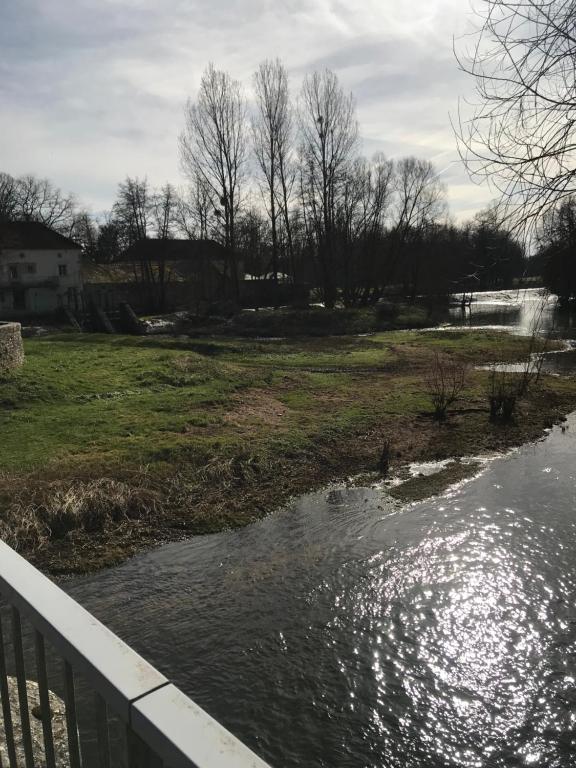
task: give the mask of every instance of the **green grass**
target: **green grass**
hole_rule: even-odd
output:
[[[393,331],[368,336],[306,337],[274,341],[232,338],[206,339],[65,334],[26,339],[24,367],[0,380],[0,534],[23,552],[43,552],[39,561],[49,569],[80,570],[114,562],[160,537],[218,530],[248,523],[300,492],[337,477],[375,468],[384,443],[392,442],[395,461],[456,456],[504,447],[537,437],[548,422],[571,408],[576,398],[574,379],[549,378],[543,391],[526,408],[518,423],[503,431],[487,421],[486,371],[471,371],[456,413],[441,427],[430,418],[431,405],[426,389],[426,373],[437,351],[470,364],[518,360],[526,353],[527,340],[492,332],[440,332]]]
[[[120,470],[150,464],[162,467],[173,462],[201,463],[215,451],[229,454],[248,447],[259,448],[277,438],[303,444],[328,430],[343,430],[375,420],[377,413],[413,413],[428,407],[421,380],[411,374],[410,365],[423,365],[434,349],[479,362],[518,356],[526,343],[511,336],[479,332],[453,333],[390,332],[367,337],[315,338],[273,342],[242,340],[195,340],[70,334],[25,340],[26,361],[22,369],[2,380],[0,422],[0,470],[15,472],[58,466],[66,473]],[[225,415],[236,407],[235,397],[247,390],[262,390],[287,407],[281,423],[270,425],[264,416],[243,419],[240,426],[225,422]],[[407,368],[383,384],[375,372],[388,366],[402,366]]]
[[[186,442],[184,432],[189,426],[212,425],[216,419],[210,412],[226,401],[236,389],[258,382],[258,377],[247,378],[243,372],[226,363],[217,363],[174,343],[154,345],[128,337],[67,335],[67,336],[27,340],[25,344],[26,362],[22,369],[2,381],[2,409],[0,413],[0,469],[31,469],[64,461],[72,467],[94,461],[106,464],[147,463],[168,446]]]

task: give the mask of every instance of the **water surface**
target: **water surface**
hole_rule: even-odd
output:
[[[547,439],[491,463],[481,476],[437,499],[405,508],[396,507],[378,490],[337,487],[302,498],[291,507],[243,530],[191,539],[140,556],[120,567],[68,583],[69,591],[274,766],[572,766],[576,764],[576,469],[574,464],[576,417],[564,433],[557,427]]]
[[[452,326],[498,329],[505,329],[520,335],[531,335],[534,329],[557,338],[576,339],[576,310],[572,309],[561,309],[558,304],[557,297],[540,289],[517,289],[519,290],[481,292],[473,294],[472,303],[463,309],[456,305],[450,308],[449,321]]]

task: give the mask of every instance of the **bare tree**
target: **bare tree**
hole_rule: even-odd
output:
[[[396,261],[404,251],[410,257],[410,279],[412,296],[416,296],[421,258],[421,249],[419,245],[427,228],[434,224],[446,209],[444,197],[445,190],[431,162],[413,157],[406,157],[396,163],[395,177],[396,193],[396,215],[393,231],[396,250]]]
[[[0,220],[12,220],[15,216],[17,205],[17,182],[15,178],[5,172],[0,172]]]
[[[176,214],[178,206],[178,196],[172,184],[167,183],[152,196],[152,207],[157,239],[161,241],[158,245],[158,254],[156,264],[151,265],[152,274],[156,288],[159,310],[164,312],[166,305],[166,285],[170,276],[167,266],[167,255],[168,241],[173,238],[176,225]]]
[[[211,63],[203,74],[197,99],[188,101],[185,110],[185,126],[180,138],[180,154],[183,171],[193,180],[202,179],[211,193],[213,207],[218,218],[222,220],[224,242],[229,260],[234,296],[239,298],[239,280],[236,253],[236,220],[241,204],[241,190],[246,153],[246,107],[240,83],[232,79],[228,73],[216,70]]]
[[[88,211],[84,210],[79,212],[75,215],[70,235],[74,240],[82,246],[83,252],[86,257],[91,260],[95,260],[97,255],[98,228]]]
[[[109,214],[106,220],[99,228],[96,243],[96,252],[97,260],[101,263],[111,263],[117,260],[121,251],[121,233],[117,224]]]
[[[178,196],[176,191],[170,183],[167,183],[152,196],[152,210],[157,238],[163,240],[171,239],[174,235],[174,229],[176,225],[176,212],[178,204]]]
[[[272,274],[274,282],[278,283],[279,255],[279,218],[285,227],[289,250],[291,250],[291,224],[288,211],[293,177],[290,172],[292,141],[292,116],[290,108],[287,73],[279,59],[273,61],[268,60],[261,63],[254,77],[254,85],[256,96],[256,113],[252,122],[254,146],[254,151],[263,179],[263,191],[270,221],[272,245]]]
[[[373,303],[380,298],[386,283],[390,278],[384,263],[385,250],[382,246],[382,240],[390,214],[394,193],[394,180],[395,166],[394,162],[385,158],[380,152],[373,157],[370,182],[370,203],[366,220],[364,239],[365,259],[364,287],[362,300],[364,304]]]
[[[308,76],[304,80],[301,97],[300,120],[302,139],[302,157],[308,189],[305,201],[314,220],[319,238],[318,252],[321,269],[325,304],[329,307],[333,306],[336,298],[336,287],[334,279],[336,202],[345,180],[348,167],[354,156],[357,144],[358,130],[353,95],[345,93],[335,73],[325,70]]]
[[[197,176],[192,180],[187,194],[179,194],[175,215],[179,231],[190,239],[208,239],[214,227],[215,216],[211,198],[211,191],[204,179]]]
[[[242,256],[247,270],[253,277],[268,278],[270,265],[269,258],[269,246],[271,239],[271,229],[269,220],[259,207],[248,207],[239,218],[238,237],[238,249]]]
[[[501,283],[508,272],[510,282],[515,275],[523,274],[524,252],[522,248],[514,238],[509,228],[501,219],[497,206],[492,205],[487,208],[478,212],[470,226],[470,243],[473,249],[474,261],[472,265],[474,269],[474,274],[481,284],[489,289],[496,289],[504,287]]]
[[[337,224],[338,235],[341,240],[341,258],[342,284],[344,303],[348,306],[359,303],[366,304],[379,299],[382,271],[377,261],[383,257],[382,243],[394,189],[394,163],[378,153],[371,161],[358,157],[349,168],[338,205]]]
[[[537,233],[539,248],[537,259],[540,265],[544,284],[557,296],[561,305],[565,306],[576,299],[576,260],[574,256],[576,252],[576,197],[571,197],[564,200],[557,206],[548,210],[542,217]]]
[[[152,223],[153,202],[147,179],[126,177],[125,181],[120,183],[118,189],[118,196],[112,210],[113,220],[120,235],[121,246],[125,249],[148,237],[148,233]],[[134,263],[134,278],[152,287],[155,281],[154,268],[144,251],[140,251],[140,260]]]
[[[286,247],[290,263],[293,282],[297,283],[298,279],[293,239],[294,240],[293,232],[295,217],[292,207],[296,177],[296,167],[294,157],[294,126],[293,111],[289,105],[286,120],[277,136],[278,156],[278,168],[280,187],[278,199],[283,225],[283,233],[286,239]]]
[[[174,187],[168,183],[156,190],[151,190],[146,179],[141,179],[128,177],[119,186],[117,199],[112,209],[112,219],[103,233],[102,244],[104,251],[108,246],[112,250],[118,247],[118,238],[125,249],[147,239],[152,234],[158,241],[151,250],[143,246],[136,249],[138,256],[134,261],[134,278],[148,287],[150,301],[164,312],[166,301],[166,285],[170,276],[167,265],[168,255],[168,241],[173,238],[178,227],[178,215],[179,197]]]
[[[40,179],[33,175],[27,175],[14,179],[4,174],[0,182],[0,203],[7,217],[22,220],[38,221],[70,237],[73,228],[76,211],[76,205],[73,196],[64,194],[47,179]]]
[[[395,228],[404,238],[410,230],[419,230],[427,224],[438,219],[445,210],[444,194],[445,190],[431,162],[413,157],[406,157],[397,162],[395,176],[397,200],[397,211]]]
[[[474,78],[478,99],[461,109],[456,129],[462,158],[472,176],[491,179],[503,197],[503,218],[514,221],[515,226],[530,230],[544,211],[576,192],[576,170],[574,166],[574,152],[576,145],[576,81],[574,75],[576,60],[575,8],[573,0],[483,0],[476,9],[480,22],[470,47],[457,53],[460,67]]]
[[[125,181],[119,184],[117,199],[113,207],[113,213],[114,219],[122,233],[126,247],[148,236],[148,232],[152,219],[152,198],[148,183],[146,179],[126,177]]]

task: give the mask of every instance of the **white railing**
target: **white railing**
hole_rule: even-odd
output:
[[[266,764],[94,617],[7,545],[0,541],[0,595],[5,609],[0,614],[0,694],[2,705],[0,721],[5,736],[4,756],[11,768],[59,768],[63,765],[80,768],[87,753],[86,743],[90,743],[90,761],[104,768],[126,765],[135,768],[266,768]],[[59,658],[66,725],[65,763],[58,757],[54,744],[46,648],[47,643]],[[79,680],[88,685],[94,698],[90,726],[93,733],[86,736],[85,727],[78,727],[81,704],[76,692]],[[126,734],[120,755],[114,740],[109,739],[111,718],[121,721]],[[35,661],[33,672],[23,640],[22,620],[32,627]],[[39,709],[32,714],[29,700],[30,680],[38,685]],[[32,737],[31,716],[41,720],[42,744]],[[10,686],[9,667],[14,667],[15,685]],[[2,616],[9,618],[2,626]]]

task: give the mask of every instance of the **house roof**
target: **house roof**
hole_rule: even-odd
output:
[[[191,261],[206,258],[210,260],[222,260],[225,256],[225,249],[222,245],[211,239],[164,239],[146,238],[138,241],[132,245],[121,254],[119,260],[131,262],[138,261],[153,261],[161,259],[172,261]]]
[[[81,249],[81,246],[71,239],[64,236],[42,223],[34,221],[0,221],[0,249],[45,250],[62,250]]]

